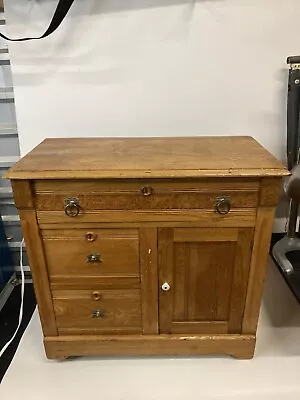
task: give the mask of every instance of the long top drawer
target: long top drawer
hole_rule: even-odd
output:
[[[213,210],[219,198],[229,198],[231,209],[250,208],[255,208],[257,205],[259,181],[250,179],[217,179],[207,180],[101,180],[86,181],[68,180],[34,181],[35,206],[38,211],[64,211],[70,201],[75,201],[81,214],[95,210],[161,210],[184,209],[202,209]]]

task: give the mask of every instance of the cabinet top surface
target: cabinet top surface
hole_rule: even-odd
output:
[[[225,137],[176,137],[154,138],[56,138],[46,139],[11,168],[5,178],[16,179],[65,179],[69,178],[82,179],[105,178],[134,178],[203,177],[224,176],[228,177],[249,176],[279,176],[288,175],[286,168],[251,137],[241,136]]]

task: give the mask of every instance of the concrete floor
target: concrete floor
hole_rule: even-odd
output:
[[[36,311],[22,339],[15,357],[3,380],[0,390],[0,400],[64,400],[68,399],[77,400],[91,399],[116,400],[159,400],[219,399],[292,400],[300,400],[300,307],[291,294],[280,274],[270,260],[258,333],[258,338],[256,354],[253,360],[237,360],[227,357],[165,358],[161,357],[149,358],[113,358],[109,359],[97,358],[81,358],[71,361],[60,362],[47,360],[44,355],[42,343],[42,335],[37,312]]]

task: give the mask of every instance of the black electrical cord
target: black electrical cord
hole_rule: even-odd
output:
[[[31,40],[35,40],[42,39],[52,34],[60,25],[66,16],[71,7],[74,2],[74,0],[59,0],[59,2],[49,26],[45,33],[42,36],[38,37],[32,37],[12,39],[1,33],[0,32],[0,37],[1,37],[6,40],[11,41],[18,41],[18,42]]]

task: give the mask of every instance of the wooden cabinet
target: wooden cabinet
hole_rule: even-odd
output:
[[[220,138],[75,139],[48,139],[26,156],[9,171],[8,176],[12,181],[15,199],[20,215],[35,288],[43,331],[46,353],[49,358],[63,358],[73,355],[227,354],[240,358],[252,358],[254,351],[257,325],[274,211],[280,188],[282,176],[287,174],[285,168],[251,138],[244,137]]]

